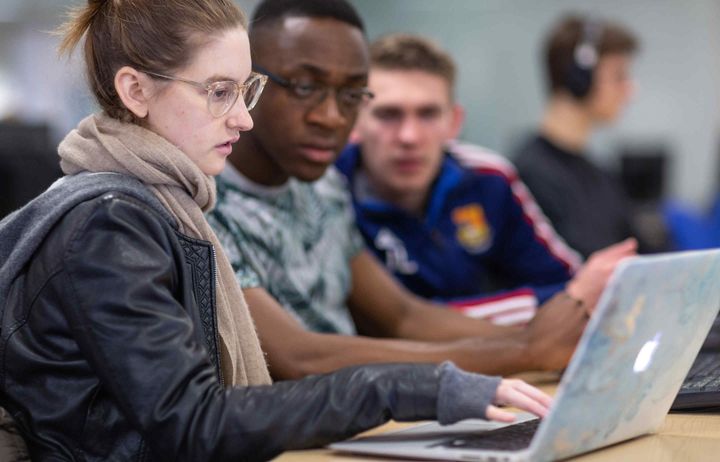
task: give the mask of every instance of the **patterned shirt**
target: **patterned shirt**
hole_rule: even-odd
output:
[[[228,164],[217,180],[218,199],[216,207],[208,218],[232,264],[238,281],[243,288],[263,287],[310,331],[355,334],[355,327],[346,304],[351,284],[350,262],[365,246],[355,224],[351,202],[344,180],[333,167],[317,182],[305,183],[292,179],[280,187],[266,187],[252,182]]]

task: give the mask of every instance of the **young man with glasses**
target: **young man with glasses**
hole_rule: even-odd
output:
[[[525,328],[496,326],[481,320],[471,319],[416,297],[398,284],[366,250],[354,222],[350,198],[341,175],[331,166],[347,140],[361,104],[372,96],[367,89],[368,53],[362,22],[346,0],[286,0],[261,2],[252,19],[251,44],[255,68],[271,78],[252,116],[256,126],[236,144],[227,169],[218,178],[218,205],[209,218],[231,261],[247,300],[274,378],[282,379],[329,371],[345,366],[381,362],[438,362],[450,359],[466,370],[506,374],[523,370],[558,369],[565,366],[610,272],[621,255],[606,253],[584,271],[562,295],[555,296]]]

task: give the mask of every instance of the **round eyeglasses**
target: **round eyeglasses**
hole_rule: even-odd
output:
[[[148,71],[145,71],[145,73],[158,78],[185,83],[207,91],[207,107],[212,116],[217,118],[226,114],[233,106],[237,100],[239,95],[242,94],[243,100],[248,112],[254,108],[260,97],[267,81],[268,77],[262,74],[252,72],[247,80],[242,85],[235,81],[219,81],[206,84],[174,76],[166,75]]]

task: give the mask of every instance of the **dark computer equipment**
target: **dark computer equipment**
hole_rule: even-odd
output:
[[[705,410],[712,408],[720,408],[720,351],[708,352],[701,352],[696,359],[677,396],[671,408],[672,411]]]
[[[720,410],[720,316],[715,321],[704,343],[703,348],[698,355],[679,392],[672,406],[670,411],[695,411]]]
[[[0,219],[23,205],[43,191],[56,179],[62,176],[56,149],[51,139],[49,127],[44,124],[31,124],[16,122],[1,122],[0,127]]]
[[[651,253],[667,251],[670,247],[669,235],[662,212],[662,205],[665,194],[666,174],[668,170],[670,157],[667,150],[662,144],[648,143],[628,143],[620,152],[620,179],[627,201],[632,234],[638,238],[640,243],[640,252],[645,253]]]
[[[625,148],[621,150],[620,161],[621,180],[625,193],[630,200],[636,202],[653,202],[662,200],[664,195],[666,171],[669,157],[665,149],[661,147],[648,146],[642,147]]]

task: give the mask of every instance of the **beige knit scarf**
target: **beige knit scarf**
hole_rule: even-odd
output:
[[[162,137],[135,124],[120,122],[101,113],[86,118],[60,143],[59,150],[62,170],[68,175],[84,171],[97,172],[114,172],[135,177],[149,187],[178,222],[181,232],[192,237],[211,242],[216,250],[218,277],[216,292],[217,315],[220,338],[221,367],[227,385],[257,385],[271,383],[267,367],[248,308],[231,266],[216,236],[203,215],[214,207],[216,199],[215,181],[212,177],[205,175],[189,157]]]

